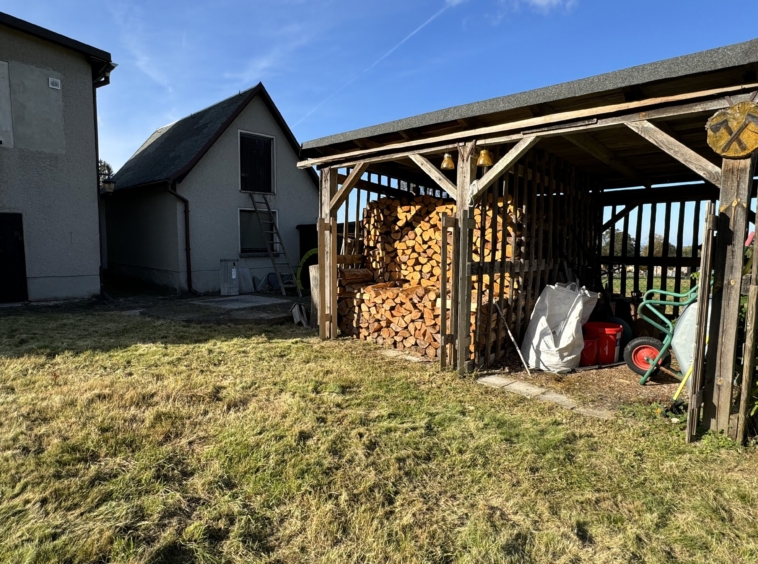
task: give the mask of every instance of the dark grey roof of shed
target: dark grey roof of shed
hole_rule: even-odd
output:
[[[102,50],[41,27],[3,12],[0,12],[0,24],[26,33],[39,38],[76,51],[95,59],[105,62],[111,62],[111,54]]]
[[[306,142],[301,146],[304,152],[332,145],[401,131],[507,111],[538,104],[542,104],[665,80],[730,68],[758,62],[758,38],[750,41],[669,59],[542,88],[458,106],[320,138]]]
[[[156,130],[127,162],[115,173],[116,190],[120,190],[162,182],[181,181],[241,112],[256,96],[261,96],[287,138],[295,153],[299,153],[299,145],[297,141],[262,84],[256,86],[191,115]],[[318,177],[313,169],[308,169],[311,178],[318,186]]]

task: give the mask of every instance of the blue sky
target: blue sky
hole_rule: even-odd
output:
[[[294,133],[301,141],[443,108],[540,87],[758,37],[758,1],[731,0],[728,20],[718,16],[724,1],[704,0],[462,0],[209,0],[201,2],[167,0],[0,0],[0,10],[111,52],[119,67],[113,72],[111,85],[98,91],[101,156],[118,169],[155,129],[263,81]],[[658,212],[655,231],[663,232],[663,214]],[[691,239],[689,220],[684,235],[686,245]]]
[[[0,0],[0,10],[111,52],[119,67],[113,72],[111,85],[99,91],[100,154],[117,169],[156,128],[263,81],[300,141],[433,110],[534,88],[758,37],[758,1],[736,0],[730,2],[730,14],[740,14],[727,20],[716,16],[722,3],[715,0],[642,0],[622,2],[611,0],[225,0],[197,2],[169,0]]]

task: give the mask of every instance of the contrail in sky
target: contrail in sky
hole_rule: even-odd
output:
[[[355,76],[326,97],[314,107],[297,122],[293,126],[297,126],[305,120],[329,100],[353,83],[364,74],[371,70],[395,51],[416,34],[432,22],[450,8],[460,2],[452,2],[448,1],[445,6],[429,18],[373,63],[359,74]]]

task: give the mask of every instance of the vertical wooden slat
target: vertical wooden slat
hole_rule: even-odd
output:
[[[706,208],[706,218],[700,265],[700,274],[697,303],[697,313],[695,329],[695,338],[692,371],[690,383],[691,395],[688,410],[688,415],[686,431],[686,439],[688,443],[693,441],[697,432],[703,400],[703,374],[706,346],[706,336],[709,316],[710,296],[711,259],[714,240],[713,235],[713,228],[715,223],[713,215],[714,209],[713,203],[708,202]]]
[[[679,202],[679,212],[677,228],[677,236],[676,253],[677,265],[675,268],[675,275],[674,290],[677,294],[681,292],[681,273],[682,269],[679,259],[681,259],[683,255],[683,242],[684,220],[686,208],[685,202]],[[673,312],[675,317],[678,317],[680,308],[676,305]]]
[[[459,246],[458,252],[459,266],[459,278],[458,323],[457,348],[458,352],[457,367],[459,375],[463,375],[468,372],[468,364],[470,360],[469,348],[471,341],[471,302],[472,286],[471,279],[468,273],[468,267],[472,260],[471,229],[472,215],[468,200],[471,182],[475,179],[476,171],[476,161],[472,157],[476,142],[470,142],[459,146],[459,156],[457,170],[457,191],[459,196],[458,200]]]
[[[653,203],[651,205],[650,224],[648,242],[648,258],[653,257],[654,255],[655,231],[657,204]],[[646,289],[649,290],[653,288],[653,279],[655,267],[652,265],[652,261],[648,261],[648,268]]]
[[[545,242],[546,231],[550,226],[546,225],[547,205],[547,194],[549,187],[547,179],[548,159],[548,154],[543,152],[540,162],[539,199],[538,211],[539,231],[537,246],[537,259],[539,271],[537,279],[536,296],[539,297],[543,284],[547,284],[547,270],[543,261],[545,258]]]
[[[330,287],[329,288],[330,294],[329,299],[330,307],[329,311],[330,317],[330,338],[335,339],[338,335],[338,294],[337,290],[338,284],[338,261],[337,259],[339,254],[337,246],[337,220],[334,216],[331,220],[331,231],[334,235],[331,238],[330,251],[331,260],[328,262]]]
[[[748,409],[753,390],[753,385],[756,362],[756,339],[758,316],[758,237],[754,237],[753,246],[753,259],[751,275],[751,285],[749,289],[746,319],[743,367],[736,436],[737,442],[744,443],[747,438]]]
[[[519,240],[521,252],[521,256],[517,263],[517,275],[516,279],[518,283],[515,289],[516,299],[515,313],[516,317],[515,323],[516,333],[519,340],[523,337],[523,333],[524,305],[526,301],[525,288],[525,273],[524,266],[526,259],[526,238],[528,227],[526,222],[527,204],[526,166],[522,165],[518,165],[518,174],[516,178],[518,185],[519,194],[521,219],[521,233]]]
[[[457,218],[452,231],[452,248],[450,249],[451,263],[451,291],[450,332],[456,340],[451,346],[451,366],[457,368],[458,364],[458,345],[457,341],[458,329],[458,306],[460,295],[460,288],[459,283],[460,271],[458,247],[460,243],[460,228]],[[456,215],[459,207],[456,203]]]
[[[551,153],[549,165],[548,192],[549,203],[548,212],[548,226],[549,230],[547,258],[552,264],[551,271],[548,282],[554,284],[557,280],[557,267],[558,261],[555,255],[557,244],[556,235],[558,231],[555,224],[556,190],[555,172],[556,168],[556,157]]]
[[[615,254],[616,224],[614,223],[609,227],[610,231],[609,240],[609,249],[608,280],[608,291],[612,296],[614,293],[614,272],[615,264],[614,260]],[[611,209],[611,217],[614,217],[618,211],[618,206],[613,206]]]
[[[697,257],[698,255],[697,247],[698,247],[700,241],[699,236],[700,220],[701,200],[696,200],[694,208],[694,215],[692,231],[691,257]]]
[[[328,330],[326,320],[326,259],[327,252],[326,231],[327,222],[323,218],[319,218],[318,223],[318,258],[319,280],[318,293],[319,297],[318,302],[318,320],[319,338],[323,340],[328,339]]]
[[[503,319],[504,315],[509,315],[510,312],[506,313],[505,306],[506,265],[512,262],[507,253],[509,242],[508,232],[509,208],[509,203],[508,201],[510,194],[509,184],[511,175],[507,170],[500,182],[502,184],[503,200],[503,208],[501,216],[501,228],[500,239],[502,247],[500,265],[498,303],[500,311],[504,313],[503,317],[498,314],[496,347],[495,355],[498,360],[500,358],[503,345],[501,334],[505,332],[504,324],[507,323],[507,319]],[[512,276],[509,274],[508,281],[509,289],[512,285]]]
[[[536,160],[534,151],[530,151],[527,155],[527,169],[526,173],[529,198],[529,213],[528,218],[530,230],[529,245],[529,266],[527,271],[526,294],[526,308],[524,313],[525,319],[529,319],[535,301],[533,284],[534,284],[536,248],[536,233],[537,223],[536,219],[537,213],[537,197],[536,174],[535,166]]]
[[[441,252],[440,303],[440,331],[442,335],[442,342],[440,348],[440,367],[442,371],[446,368],[447,358],[447,336],[449,333],[447,322],[447,306],[448,302],[447,289],[448,262],[447,251],[447,235],[448,231],[447,224],[447,213],[443,212],[441,215],[442,232],[441,237]]]
[[[669,256],[670,225],[671,221],[671,209],[672,205],[670,201],[665,204],[664,225],[664,229],[661,254],[662,260],[662,265],[660,285],[661,289],[668,290],[667,280],[668,278],[668,266],[669,262],[666,260]]]
[[[640,291],[639,283],[640,281],[640,266],[639,261],[641,245],[642,225],[643,205],[639,204],[636,209],[636,220],[635,237],[634,256],[635,260],[634,271],[634,291],[637,295]]]
[[[621,272],[621,285],[620,292],[622,296],[628,296],[627,287],[627,278],[626,265],[628,256],[627,247],[628,249],[629,212],[624,217],[623,222],[622,245],[621,255],[623,262]]]
[[[487,207],[491,206],[492,212],[492,222],[490,226],[490,238],[492,249],[489,263],[486,266],[489,279],[489,288],[487,295],[486,317],[484,319],[485,343],[484,354],[484,360],[482,365],[486,367],[490,366],[491,360],[492,334],[493,330],[492,323],[492,318],[495,287],[495,261],[497,253],[497,243],[499,234],[497,230],[497,209],[499,181],[495,181],[488,191],[492,198],[492,204],[489,203],[489,195],[487,198]]]
[[[569,171],[570,177],[569,183],[570,203],[570,214],[571,218],[570,225],[570,230],[566,236],[571,241],[572,252],[571,256],[575,279],[580,276],[581,272],[579,256],[579,251],[578,240],[575,233],[577,233],[578,215],[577,188],[578,190],[577,177],[577,172],[572,166]]]
[[[479,258],[477,266],[476,287],[476,309],[474,323],[474,335],[473,339],[474,349],[474,360],[476,365],[480,367],[483,365],[479,344],[481,337],[481,327],[483,322],[482,315],[482,306],[484,283],[485,263],[484,258],[485,254],[486,226],[487,199],[490,191],[488,188],[481,196],[478,205],[481,221],[479,226],[474,232],[474,237],[478,236]]]
[[[566,165],[562,160],[560,163],[560,169],[558,173],[558,191],[560,194],[558,216],[560,219],[560,224],[558,245],[561,262],[568,260],[567,248],[568,232],[566,223],[566,219],[568,214],[568,197],[566,189]],[[558,267],[560,272],[560,264]],[[565,281],[570,283],[570,280]]]
[[[321,204],[320,216],[323,221],[322,225],[323,263],[323,276],[320,280],[319,290],[320,294],[319,312],[323,329],[320,329],[320,334],[324,339],[335,338],[337,334],[337,318],[336,306],[337,288],[336,270],[337,266],[337,255],[336,251],[337,241],[336,214],[330,210],[330,202],[337,190],[337,168],[327,167],[321,170],[320,197]]]
[[[362,192],[359,188],[354,190],[356,198],[355,206],[354,245],[353,253],[358,254],[362,254],[362,247],[360,244],[361,231],[360,227],[361,213],[361,194]],[[356,269],[362,265],[355,265]]]

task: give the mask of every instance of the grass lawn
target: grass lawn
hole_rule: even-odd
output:
[[[188,324],[88,310],[65,312],[32,308],[0,313],[0,562],[534,562],[559,563],[662,562],[758,562],[758,449],[725,447],[714,437],[686,447],[681,427],[655,415],[652,407],[630,407],[623,417],[607,423],[436,372],[436,367],[388,359],[363,342],[347,341],[320,343],[302,328]]]
[[[680,286],[679,293],[684,293],[690,290],[692,283],[690,276],[682,276]],[[613,294],[621,294],[621,281],[618,273],[614,273],[613,290]],[[632,273],[627,273],[627,295],[631,295],[631,293],[634,289],[634,278]],[[647,273],[642,273],[640,277],[640,290],[643,294],[647,289]],[[667,277],[666,284],[666,291],[675,292],[675,277]],[[661,277],[653,277],[652,284],[653,289],[663,289],[662,281]],[[604,279],[604,284],[607,285],[607,279]]]

